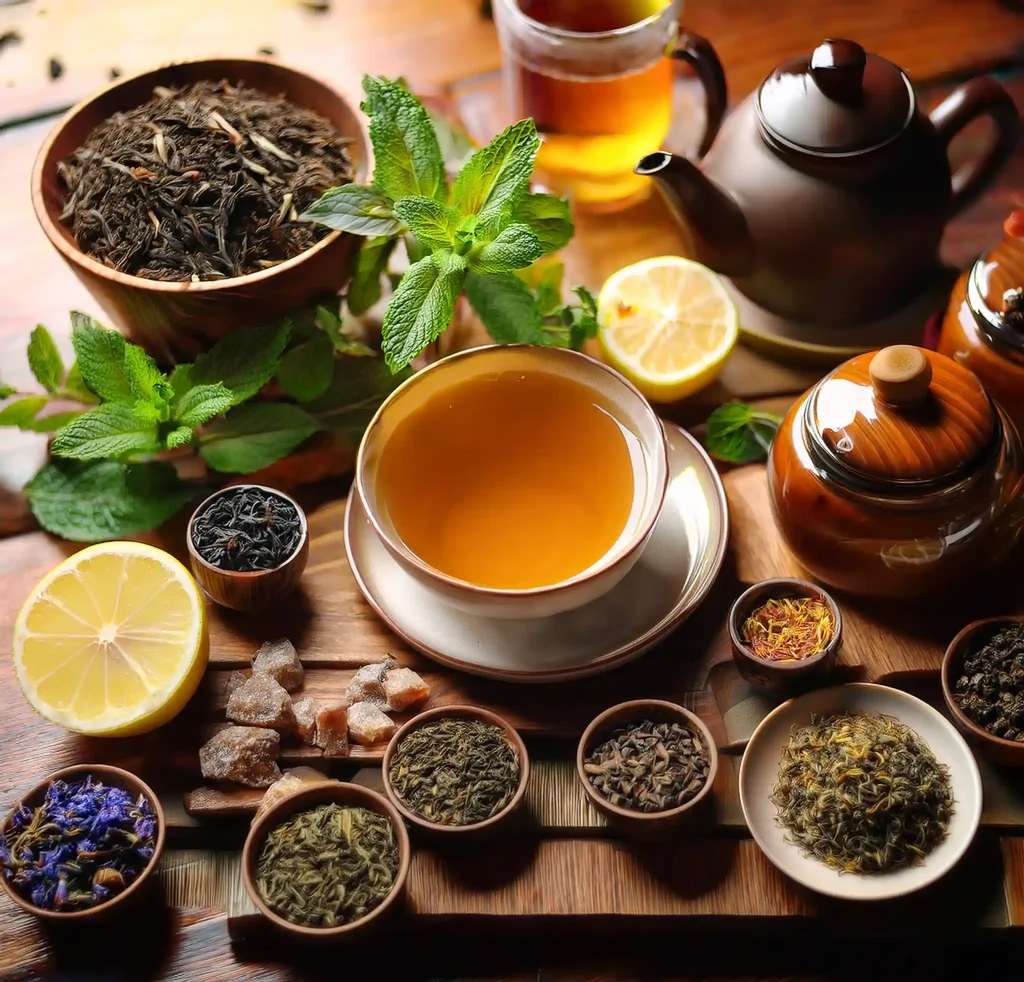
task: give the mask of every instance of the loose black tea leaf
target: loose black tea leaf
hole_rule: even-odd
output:
[[[810,725],[794,730],[781,756],[778,781],[770,798],[777,808],[777,821],[806,853],[840,872],[872,873],[884,872],[918,863],[945,837],[954,806],[948,771],[913,730],[892,717],[866,714],[813,717]]]
[[[294,505],[283,497],[260,489],[243,487],[226,491],[212,499],[192,523],[192,543],[202,558],[221,569],[242,572],[274,569],[286,562],[299,547],[302,537],[302,521]]]
[[[366,916],[386,899],[394,886],[399,866],[399,852],[390,818],[368,809],[327,804],[293,816],[270,832],[258,860],[257,887],[265,903],[280,916],[295,924],[327,928],[352,922]]]
[[[396,794],[411,811],[428,821],[439,825],[464,826],[480,823],[498,814],[508,806],[519,784],[520,764],[517,753],[507,741],[501,728],[483,721],[449,718],[426,722],[403,737],[390,762],[389,779]]]
[[[49,62],[48,69],[49,76],[52,81],[58,79],[64,74],[64,66],[62,62],[56,58],[51,58]]]
[[[157,280],[209,280],[243,275],[271,267],[308,249],[329,232],[325,227],[296,220],[327,188],[351,182],[353,170],[344,140],[328,120],[283,98],[225,82],[203,82],[181,89],[158,88],[150,102],[106,120],[91,133],[85,144],[57,168],[67,190],[61,220],[70,227],[81,250],[121,272]]]
[[[962,710],[969,718],[995,736],[1024,743],[1024,623],[1007,623],[975,636],[973,646],[964,657],[962,671],[954,684],[954,697]]]
[[[686,726],[676,722],[655,723],[645,720],[625,728],[616,729],[609,738],[595,747],[585,758],[584,771],[592,786],[611,803],[617,806],[649,813],[663,811],[678,807],[693,799],[707,782],[710,763],[708,751],[700,737]]]

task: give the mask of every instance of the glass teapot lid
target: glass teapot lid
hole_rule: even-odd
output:
[[[967,477],[994,446],[1002,430],[990,398],[974,374],[945,356],[909,345],[897,345],[850,359],[817,385],[808,402],[805,423],[814,455],[842,482],[858,489],[887,494],[923,493],[943,489]]]

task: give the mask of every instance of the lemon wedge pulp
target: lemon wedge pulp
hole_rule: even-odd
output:
[[[651,402],[672,402],[696,392],[715,380],[738,338],[738,314],[733,301],[719,276],[704,266],[682,257],[667,256],[649,259],[624,268],[612,275],[601,289],[598,301],[599,343],[608,362],[633,382]]]
[[[42,717],[77,733],[101,736],[125,736],[148,732],[176,716],[195,691],[206,667],[209,647],[205,606],[199,588],[187,570],[172,556],[154,547],[134,542],[111,542],[94,545],[74,554],[43,578],[23,605],[16,620],[12,647],[15,672],[26,698]]]

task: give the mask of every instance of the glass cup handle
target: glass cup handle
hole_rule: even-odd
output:
[[[710,148],[716,137],[723,119],[727,105],[727,84],[724,70],[718,56],[710,42],[698,34],[686,32],[678,37],[670,52],[671,57],[685,62],[693,68],[704,91],[705,105],[705,128],[699,144],[698,158],[703,158]]]

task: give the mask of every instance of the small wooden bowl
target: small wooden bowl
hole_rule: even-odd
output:
[[[59,770],[38,783],[22,797],[0,825],[0,836],[6,833],[18,809],[23,805],[34,808],[41,804],[48,788],[53,782],[81,780],[90,776],[110,786],[126,790],[135,800],[141,793],[148,801],[156,820],[156,832],[153,857],[138,877],[121,892],[102,903],[88,909],[69,912],[51,911],[37,907],[17,892],[0,869],[0,887],[10,900],[23,910],[50,923],[79,924],[87,920],[94,921],[124,912],[144,894],[144,888],[159,863],[164,848],[166,821],[160,802],[151,788],[133,773],[114,766],[99,764],[73,766]]]
[[[1024,617],[1015,614],[978,620],[969,624],[956,635],[946,650],[941,667],[941,681],[944,700],[952,720],[974,750],[994,763],[1009,767],[1024,767],[1024,743],[997,737],[969,718],[960,707],[954,695],[955,679],[961,674],[964,659],[969,649],[981,633],[991,632],[1000,625],[1018,624],[1024,622]]]
[[[274,927],[288,936],[306,943],[322,943],[349,940],[378,928],[397,910],[399,903],[404,897],[411,858],[408,834],[400,816],[394,807],[379,793],[359,785],[337,782],[326,782],[311,786],[281,800],[254,822],[245,841],[242,856],[242,875],[245,888],[256,907]],[[366,808],[388,817],[393,826],[399,854],[398,872],[392,890],[380,905],[360,919],[336,927],[322,928],[295,924],[280,916],[267,906],[256,887],[258,861],[267,837],[271,830],[293,815],[325,804]]]
[[[191,570],[196,580],[211,599],[222,606],[245,612],[266,610],[269,605],[293,592],[297,587],[308,560],[309,540],[307,520],[303,509],[287,494],[264,485],[230,485],[208,497],[194,511],[188,523],[186,535]],[[200,513],[216,498],[242,488],[254,488],[284,499],[295,507],[301,521],[301,536],[299,546],[287,561],[274,569],[251,572],[239,572],[221,569],[204,560],[194,545],[192,536],[193,524]]]
[[[748,588],[734,603],[727,619],[735,664],[741,676],[752,685],[778,695],[797,694],[826,684],[835,667],[842,641],[842,621],[839,607],[831,595],[819,587],[807,581],[791,578],[771,578]],[[752,612],[770,598],[810,597],[822,600],[831,610],[835,625],[835,632],[831,641],[821,653],[805,659],[774,662],[760,658],[747,646],[743,634],[743,625]]]
[[[530,765],[525,744],[515,728],[503,718],[489,711],[466,705],[440,707],[424,712],[406,723],[394,734],[386,749],[382,765],[383,787],[389,800],[405,820],[419,830],[449,841],[466,841],[471,837],[491,834],[500,823],[505,822],[522,804],[529,781]],[[511,800],[503,810],[485,821],[469,825],[444,825],[428,821],[411,810],[399,797],[390,780],[390,765],[397,748],[407,734],[425,723],[443,718],[452,718],[484,722],[499,727],[518,756],[520,767],[519,783]]]
[[[364,179],[369,161],[364,121],[340,94],[310,75],[264,59],[210,59],[168,65],[131,77],[121,78],[70,110],[55,126],[37,155],[30,182],[35,215],[48,239],[120,329],[162,362],[189,361],[232,330],[274,321],[319,296],[336,294],[346,283],[359,240],[351,234],[333,231],[305,252],[263,271],[217,281],[160,281],[124,274],[84,254],[60,219],[65,193],[56,166],[81,146],[95,127],[116,112],[134,108],[150,100],[155,86],[178,87],[204,80],[242,82],[273,95],[281,94],[295,104],[316,111],[335,125],[340,135],[351,140],[349,147],[357,181]]]
[[[714,739],[704,723],[695,714],[676,704],[662,700],[645,699],[628,701],[614,706],[599,715],[588,725],[579,742],[576,757],[577,775],[589,800],[606,818],[611,826],[628,835],[641,839],[652,839],[697,823],[705,814],[704,809],[710,802],[718,767],[718,752]],[[584,770],[585,759],[593,747],[609,737],[614,730],[637,723],[643,720],[659,723],[681,723],[703,742],[709,754],[709,768],[706,782],[693,799],[678,807],[659,812],[642,812],[613,804],[592,785]]]

